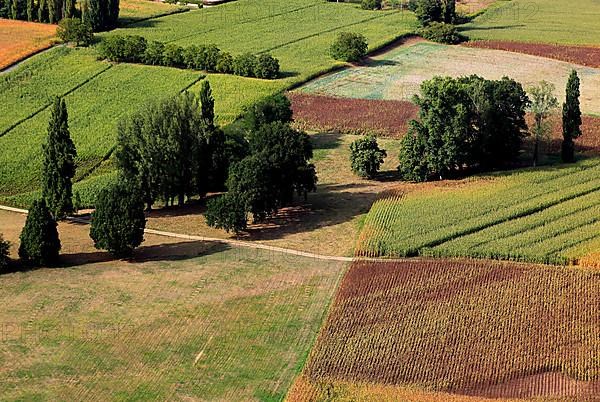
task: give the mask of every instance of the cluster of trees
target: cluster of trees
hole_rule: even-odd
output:
[[[18,20],[23,20],[32,22],[53,23],[57,23],[64,18],[72,18],[78,16],[78,10],[76,9],[75,0],[0,0],[0,18],[8,18]]]
[[[368,44],[366,38],[361,34],[349,32],[340,32],[331,46],[329,50],[331,57],[337,60],[348,62],[355,62],[360,60],[366,56],[368,48]]]
[[[454,25],[458,19],[456,11],[456,0],[414,0],[409,3],[409,8],[414,12],[422,27],[419,31],[420,35],[427,39],[441,43],[454,44],[461,42],[464,38],[458,33]]]
[[[316,191],[317,178],[314,165],[308,163],[312,156],[312,146],[308,134],[293,129],[290,125],[292,114],[289,101],[284,95],[276,95],[261,101],[248,111],[245,119],[248,129],[245,139],[250,153],[239,161],[231,165],[226,183],[227,193],[208,202],[206,215],[207,223],[211,226],[238,233],[246,228],[250,215],[254,222],[260,222],[277,213],[279,209],[288,205],[293,201],[295,194],[306,197],[309,192]]]
[[[241,76],[268,79],[278,78],[280,71],[279,61],[268,53],[257,55],[246,53],[234,57],[230,54],[222,51],[214,45],[198,46],[194,45],[185,48],[172,43],[167,44],[157,41],[147,41],[143,37],[134,35],[130,36],[115,35],[104,38],[99,48],[100,53],[103,58],[116,62],[126,62],[194,69],[227,74],[233,74]]]
[[[521,152],[523,139],[531,133],[533,140],[533,165],[537,165],[539,157],[539,144],[549,135],[551,128],[548,119],[554,109],[558,107],[558,102],[554,94],[554,86],[544,81],[529,90],[529,98],[519,83],[506,77],[501,80],[493,81],[476,76],[458,78],[437,77],[422,84],[420,96],[415,96],[415,101],[420,108],[418,120],[411,121],[409,131],[402,141],[399,170],[404,180],[423,181],[432,178],[442,178],[455,175],[472,168],[487,170],[501,167],[515,161]],[[577,72],[573,71],[569,77],[563,109],[563,140],[561,156],[564,162],[575,161],[574,140],[581,135],[580,84]],[[532,114],[534,123],[529,132],[525,119],[526,111]]]
[[[380,148],[375,137],[371,135],[367,135],[356,140],[350,145],[350,156],[351,168],[354,173],[361,177],[370,179],[374,178],[388,153],[385,150]]]
[[[94,37],[92,30],[89,24],[84,23],[80,18],[65,18],[59,22],[57,30],[57,35],[64,43],[72,43],[78,46],[87,46],[93,43]]]
[[[0,0],[0,18],[6,18],[36,22],[55,24],[64,19],[69,19],[76,18],[81,20],[95,32],[112,29],[117,26],[119,13],[119,0],[83,0],[79,10],[76,6],[76,0]]]
[[[382,0],[362,0],[361,3],[361,8],[365,10],[378,10],[382,9]]]

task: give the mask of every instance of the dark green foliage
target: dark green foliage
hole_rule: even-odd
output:
[[[582,132],[581,130],[582,120],[580,106],[580,80],[575,70],[573,70],[567,83],[566,92],[566,100],[563,106],[563,137],[562,150],[561,154],[563,162],[571,163],[575,161],[575,146],[573,140],[581,136]]]
[[[424,38],[435,42],[447,44],[457,44],[463,41],[464,39],[457,31],[455,26],[447,23],[432,22],[427,26],[423,28],[418,31],[420,35]]]
[[[426,26],[433,22],[441,22],[443,19],[443,5],[441,0],[418,0],[417,5],[415,11],[416,16],[422,26]]]
[[[9,262],[10,262],[9,253],[10,244],[9,242],[4,240],[2,235],[0,232],[0,273],[8,268]]]
[[[361,8],[365,10],[380,10],[382,7],[382,0],[362,0],[361,3]]]
[[[48,0],[47,5],[48,3],[48,22],[52,24],[53,24],[57,23],[60,19],[59,11],[56,6],[56,0]]]
[[[205,215],[206,221],[209,226],[224,230],[227,232],[233,232],[237,234],[246,229],[248,218],[244,203],[236,198],[236,195],[232,193],[227,193],[222,196],[215,199],[211,199],[207,204],[207,211]]]
[[[273,79],[277,78],[279,74],[280,68],[278,60],[268,53],[264,53],[259,55],[254,66],[254,75],[256,78],[269,79]]]
[[[63,18],[74,18],[78,17],[77,13],[76,4],[75,0],[64,0],[63,7]],[[90,29],[91,31],[91,26]]]
[[[117,159],[119,167],[128,180],[139,184],[143,192],[144,199],[150,207],[156,199],[161,199],[168,203],[176,197],[181,205],[185,200],[185,196],[201,195],[212,190],[219,190],[223,188],[227,166],[225,147],[225,136],[220,129],[207,124],[202,114],[202,106],[198,98],[187,92],[179,96],[150,104],[128,119],[121,122],[118,132]],[[210,87],[207,92],[210,98]]]
[[[456,19],[456,0],[444,0],[443,5],[443,21],[447,24],[454,24]]]
[[[278,121],[279,122],[288,123],[292,121],[293,112],[291,108],[291,103],[285,95],[281,94],[276,94],[267,97],[255,103],[244,112],[244,119],[247,126],[252,129],[257,129],[263,125]]]
[[[48,0],[39,0],[38,7],[38,21],[44,23],[45,23],[49,22],[48,9]]]
[[[83,16],[84,22],[88,23],[94,32],[98,32],[112,29],[117,27],[118,23],[119,7],[119,0],[85,0],[82,6],[83,12]]]
[[[152,41],[147,44],[146,49],[142,58],[142,63],[150,65],[161,65],[163,61],[163,56],[165,45],[161,42],[156,41]]]
[[[64,42],[68,42],[75,43],[76,46],[89,46],[93,41],[94,37],[90,27],[77,18],[65,18],[59,22],[57,33],[58,37]]]
[[[497,81],[491,81],[475,76],[456,79],[437,77],[422,84],[421,95],[416,97],[415,101],[420,108],[418,121],[411,121],[409,132],[402,141],[399,170],[405,180],[423,181],[433,177],[447,177],[468,169],[477,167],[487,169],[496,168],[514,160],[518,155],[523,138],[526,134],[525,111],[528,105],[528,99],[521,85],[513,80],[507,78]]]
[[[182,47],[178,45],[169,43],[164,46],[162,65],[167,66],[176,67],[180,68],[184,66],[184,51]]]
[[[117,35],[113,36],[104,37],[98,48],[101,57],[116,62],[143,62],[146,54],[147,44],[145,38],[136,35],[130,36],[120,36]],[[160,57],[164,57],[164,53]]]
[[[130,255],[134,249],[142,243],[146,221],[144,213],[144,204],[139,190],[135,184],[126,182],[121,180],[106,187],[99,194],[95,204],[96,208],[92,216],[92,221],[90,231],[90,236],[93,240],[96,248],[106,250],[119,257]]]
[[[76,149],[71,139],[68,124],[68,115],[65,101],[56,97],[52,110],[48,128],[47,140],[43,147],[44,155],[44,162],[42,176],[42,195],[54,217],[59,220],[66,215],[73,212],[72,195],[72,179],[75,174],[75,165]]]
[[[61,246],[57,229],[57,224],[50,212],[44,200],[35,200],[29,210],[25,225],[21,233],[20,238],[19,257],[26,263],[35,266],[50,266],[58,263],[59,253]]]
[[[26,12],[27,16],[27,21],[34,21],[37,16],[37,13],[35,8],[35,4],[34,0],[27,0],[27,8]]]
[[[205,124],[210,127],[210,126],[214,126],[214,119],[215,115],[214,110],[214,99],[212,95],[212,91],[210,87],[210,83],[208,81],[204,80],[201,85],[200,93],[199,94],[201,106],[201,114]]]
[[[387,154],[385,150],[379,148],[376,138],[370,134],[354,141],[350,146],[350,159],[353,172],[362,177],[371,179],[376,175]]]
[[[367,54],[368,46],[366,38],[361,34],[349,32],[340,32],[335,41],[330,48],[330,54],[334,59],[349,62],[355,62],[360,60]]]
[[[216,71],[217,72],[225,74],[231,74],[234,72],[233,67],[234,60],[231,54],[224,52],[220,52],[217,60]]]
[[[257,57],[250,53],[244,53],[234,58],[233,65],[234,74],[237,75],[247,77],[253,77],[255,72],[255,68],[257,63]]]

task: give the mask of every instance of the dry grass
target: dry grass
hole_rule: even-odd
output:
[[[60,224],[64,252],[63,267],[0,275],[0,394],[4,400],[277,400],[283,397],[303,364],[345,265],[253,250],[224,248],[213,244],[194,242],[160,244],[161,238],[149,236],[132,261],[115,261],[105,253],[90,249],[86,226]],[[23,223],[23,216],[0,211],[1,230],[14,242]]]
[[[4,19],[0,19],[0,69],[5,68],[39,51],[50,47],[55,41],[56,29],[56,25],[35,23],[22,21]]]
[[[355,263],[345,276],[329,314],[304,370],[305,379],[323,393],[330,392],[338,383],[375,384],[376,391],[381,385],[412,387],[482,397],[523,398],[589,398],[600,393],[600,374],[598,360],[600,349],[600,313],[596,307],[600,292],[600,275],[598,271],[521,265],[504,263],[451,260],[414,260],[397,263]]]

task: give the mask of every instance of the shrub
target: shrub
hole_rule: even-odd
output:
[[[123,56],[125,62],[137,63],[143,61],[143,57],[145,53],[147,46],[146,39],[140,36],[136,35],[133,35],[124,37],[123,50]]]
[[[98,48],[101,57],[110,61],[117,62],[125,60],[125,38],[121,36],[108,36],[103,39]]]
[[[10,259],[9,258],[9,252],[10,244],[9,242],[4,240],[2,234],[0,234],[0,272],[1,272],[7,268],[9,264]]]
[[[373,178],[377,173],[387,154],[385,150],[379,148],[376,138],[372,134],[358,139],[351,144],[350,147],[351,154],[350,155],[351,167],[354,173],[362,177],[369,178]]]
[[[58,23],[57,33],[58,37],[64,42],[68,42],[75,43],[76,46],[87,46],[91,44],[94,38],[91,27],[87,24],[83,23],[79,18],[65,18]]]
[[[174,44],[168,44],[164,47],[162,63],[165,66],[176,67],[180,67],[184,66],[184,54],[183,49],[181,46]]]
[[[161,42],[156,41],[152,41],[147,44],[146,49],[142,57],[142,63],[150,65],[161,65],[163,62],[163,56],[165,45]]]
[[[269,54],[264,53],[259,55],[256,61],[254,69],[254,76],[258,78],[267,79],[274,79],[278,77],[280,69],[279,62],[273,56]]]
[[[146,221],[144,213],[144,205],[139,191],[136,186],[124,181],[119,181],[108,186],[100,192],[96,201],[96,209],[92,215],[92,222],[90,232],[90,236],[93,240],[96,248],[107,250],[118,257],[130,255],[134,249],[142,243]]]
[[[19,257],[26,263],[36,266],[49,266],[55,264],[58,260],[61,246],[57,229],[57,224],[50,212],[44,200],[35,200],[30,208],[25,225],[21,233],[20,238]]]
[[[248,77],[253,77],[257,61],[257,57],[250,53],[244,53],[234,58],[233,66],[234,74],[241,76]]]
[[[362,34],[347,32],[343,32],[338,35],[336,40],[330,48],[330,54],[334,59],[349,62],[354,62],[359,60],[365,56],[367,52],[368,46],[366,39]]]
[[[291,103],[285,95],[281,94],[276,94],[267,97],[255,103],[246,110],[244,117],[248,127],[252,129],[256,129],[263,125],[275,122],[280,122],[287,123],[292,121],[293,112],[291,108]]]
[[[212,227],[225,230],[227,232],[233,232],[237,234],[246,229],[248,218],[244,203],[238,199],[237,195],[232,193],[226,193],[226,194],[218,198],[210,200],[207,204],[207,210],[205,215],[207,224]]]
[[[362,0],[361,3],[361,8],[365,10],[380,10],[382,7],[382,0]]]
[[[432,22],[426,27],[419,30],[419,34],[425,39],[440,43],[449,44],[456,44],[462,42],[463,38],[458,33],[455,26],[450,24],[443,23],[437,22]]]
[[[444,9],[443,9],[441,0],[418,0],[415,11],[416,16],[422,26],[426,26],[433,22],[441,22],[443,18]]]
[[[234,60],[230,53],[224,52],[220,52],[217,62],[216,69],[217,72],[225,74],[229,74],[233,73],[234,69]]]
[[[207,45],[202,48],[203,63],[200,67],[201,69],[212,72],[217,70],[216,69],[220,52],[220,49],[215,45]]]

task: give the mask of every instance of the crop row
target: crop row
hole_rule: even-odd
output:
[[[594,381],[600,378],[597,357],[600,352],[600,313],[596,307],[600,291],[600,276],[591,272],[493,262],[426,260],[415,260],[399,263],[355,263],[347,273],[305,368],[306,377],[317,383],[330,378],[346,381],[400,385],[416,385],[440,391],[465,392],[485,385],[500,384],[534,373],[557,372],[582,381]]]
[[[393,199],[376,201],[367,216],[357,248],[357,255],[413,256],[422,253],[427,255],[468,256],[514,259],[541,262],[566,263],[563,252],[595,237],[588,232],[592,231],[598,217],[596,200],[600,191],[600,164],[598,160],[588,160],[573,166],[475,178],[453,190],[442,189],[422,194],[405,196],[401,201]],[[557,245],[553,237],[570,233],[573,239]],[[515,246],[523,246],[523,253],[515,251]],[[576,215],[576,220],[571,223],[567,217]]]

